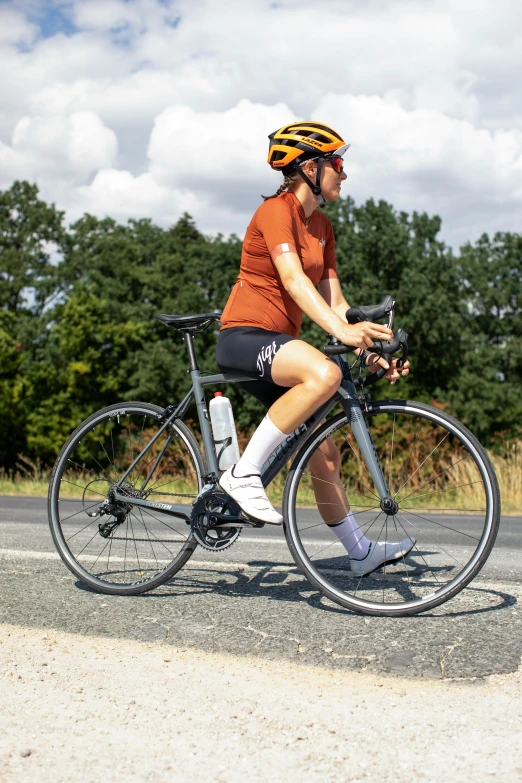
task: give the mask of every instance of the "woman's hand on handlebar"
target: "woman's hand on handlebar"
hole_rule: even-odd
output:
[[[383,366],[387,371],[384,377],[388,379],[391,385],[394,385],[401,376],[405,377],[409,374],[410,366],[410,362],[405,360],[404,364],[400,367],[397,366],[399,359],[393,357],[390,364],[385,358],[377,358],[374,364],[368,367],[371,372],[375,372]],[[372,360],[371,354],[368,360]]]
[[[373,340],[382,340],[390,342],[393,336],[392,330],[383,325],[367,321],[364,321],[359,323],[351,325],[347,324],[342,326],[335,335],[340,341],[346,345],[355,346],[363,350],[373,347]]]

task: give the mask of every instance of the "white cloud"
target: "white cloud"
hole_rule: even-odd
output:
[[[4,188],[15,176],[38,180],[44,193],[75,214],[81,209],[119,217],[147,215],[164,224],[172,223],[182,210],[192,211],[203,231],[243,231],[262,191],[274,192],[278,178],[266,165],[267,134],[294,116],[312,116],[338,128],[354,144],[347,157],[349,179],[345,188],[358,199],[382,196],[401,209],[437,212],[443,217],[444,235],[455,243],[498,228],[515,230],[519,227],[522,114],[522,94],[517,87],[522,60],[522,8],[508,0],[497,0],[493,8],[487,0],[378,0],[365,4],[349,0],[323,0],[319,7],[311,0],[227,0],[54,0],[11,0],[0,7],[0,53],[7,78],[0,83],[0,177]],[[35,38],[35,19],[50,11],[69,15],[78,32]]]
[[[11,148],[4,144],[0,150],[0,160],[4,181],[7,171],[16,176],[40,180],[45,177],[68,179],[73,183],[80,182],[100,168],[110,165],[114,160],[117,150],[117,138],[114,132],[105,126],[93,111],[79,111],[66,116],[27,116],[20,119],[13,131]]]
[[[17,44],[23,44],[28,45],[34,40],[38,33],[38,28],[29,22],[20,11],[17,11],[15,7],[4,6],[0,8],[0,43],[4,45]]]
[[[248,183],[260,178],[269,171],[266,161],[268,146],[267,135],[285,122],[296,119],[288,107],[280,103],[273,107],[242,100],[234,107],[222,112],[197,112],[184,106],[173,106],[166,109],[156,118],[148,150],[151,171],[158,181],[193,189],[214,193],[222,198],[223,184]]]
[[[350,128],[347,138],[353,144],[346,157],[348,177],[347,188],[359,200],[376,196],[388,199],[399,209],[435,212],[450,219],[453,239],[463,242],[485,230],[484,219],[487,214],[494,229],[502,227],[502,210],[507,208],[514,211],[522,209],[522,130],[491,130],[474,127],[469,121],[451,118],[440,112],[421,109],[407,111],[397,104],[377,97],[327,95],[314,113],[315,118],[329,116],[337,128]],[[497,209],[499,221],[491,220]],[[518,225],[513,223],[510,230],[518,230]]]

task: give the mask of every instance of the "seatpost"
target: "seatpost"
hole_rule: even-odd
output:
[[[183,336],[189,360],[189,367],[191,372],[195,370],[199,372],[194,346],[194,337],[192,333],[188,331],[184,331]]]

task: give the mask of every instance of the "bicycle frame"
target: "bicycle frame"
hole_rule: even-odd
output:
[[[262,482],[265,487],[277,476],[284,466],[305,443],[319,424],[340,401],[347,417],[370,474],[382,500],[389,498],[389,492],[361,407],[349,365],[343,354],[332,358],[339,366],[343,374],[343,381],[334,396],[320,407],[276,448],[268,458],[262,470]],[[176,510],[174,505],[154,502],[139,498],[130,497],[120,490],[125,479],[162,434],[177,419],[182,420],[190,404],[195,401],[208,471],[204,478],[206,488],[216,484],[220,474],[204,391],[205,386],[227,383],[254,381],[252,377],[239,374],[224,374],[202,375],[197,363],[194,347],[194,335],[190,332],[184,332],[184,338],[189,358],[192,386],[182,401],[169,412],[168,416],[156,434],[138,455],[115,486],[114,499],[147,508],[160,508],[166,513],[190,521],[189,516]],[[155,460],[141,489],[145,488],[170,442],[170,436]]]

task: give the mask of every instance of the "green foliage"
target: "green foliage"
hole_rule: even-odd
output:
[[[522,235],[509,233],[498,233],[491,239],[485,234],[473,246],[468,244],[463,247],[458,262],[458,276],[461,298],[467,305],[463,320],[461,362],[458,375],[450,386],[448,399],[455,414],[461,417],[478,436],[499,443],[520,433],[522,423]]]
[[[125,225],[86,214],[67,230],[62,213],[39,199],[37,186],[16,181],[10,189],[0,193],[0,465],[12,471],[21,455],[50,465],[69,433],[92,411],[122,399],[141,399],[162,404],[178,401],[189,388],[185,348],[180,335],[156,321],[156,313],[181,313],[221,311],[238,274],[242,242],[235,236],[204,237],[186,213],[167,231],[146,220],[131,220]],[[326,207],[336,234],[339,276],[348,301],[353,304],[375,303],[391,292],[399,302],[397,324],[409,331],[413,371],[409,379],[394,389],[394,394],[438,401],[459,416],[486,442],[500,442],[517,435],[522,427],[521,271],[522,237],[513,233],[481,238],[474,246],[466,245],[457,257],[438,237],[441,219],[423,214],[397,213],[389,203],[369,201],[359,207],[348,197]],[[261,415],[260,405],[234,385],[225,390],[232,398],[239,426],[244,432],[256,425]],[[217,328],[197,336],[197,349],[201,368],[214,373]],[[316,346],[324,345],[325,334],[305,317],[301,336]],[[389,392],[381,383],[375,392],[385,396]]]

